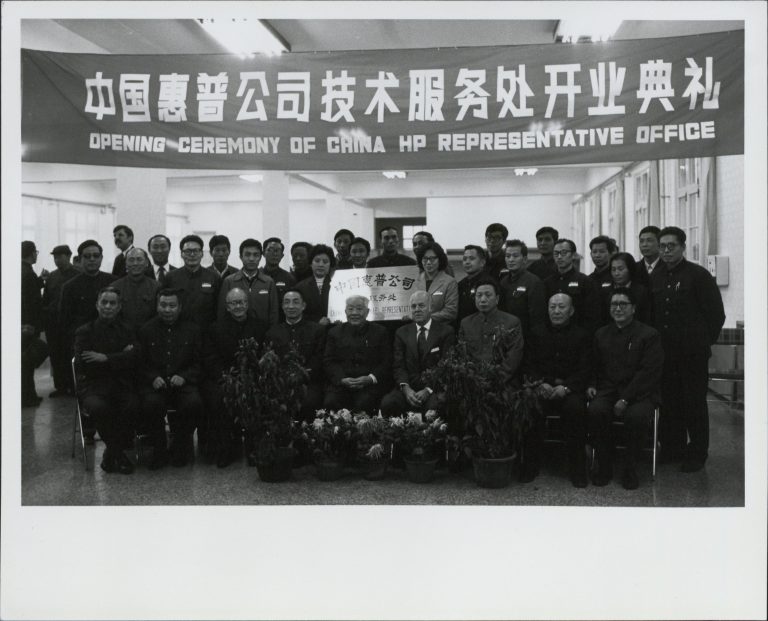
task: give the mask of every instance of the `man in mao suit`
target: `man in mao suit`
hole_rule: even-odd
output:
[[[453,346],[455,342],[454,332],[450,325],[431,320],[430,296],[425,291],[418,291],[411,295],[410,304],[413,322],[398,329],[395,335],[393,350],[393,370],[396,387],[385,396],[381,404],[382,413],[387,416],[396,416],[408,411],[422,411],[439,409],[444,401],[444,395],[437,393],[423,381],[422,376],[424,371],[437,365]]]

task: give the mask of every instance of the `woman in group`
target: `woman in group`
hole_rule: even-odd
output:
[[[309,258],[312,275],[296,284],[295,288],[300,291],[306,306],[303,316],[304,319],[317,322],[321,325],[329,325],[330,321],[328,317],[328,306],[331,277],[336,263],[334,250],[327,245],[319,244],[313,247],[310,253]]]
[[[611,274],[611,286],[602,288],[601,292],[602,296],[602,326],[611,322],[609,311],[610,300],[613,289],[621,287],[631,289],[637,300],[635,311],[635,318],[641,322],[648,324],[650,320],[650,295],[648,289],[642,284],[632,279],[632,275],[636,273],[636,261],[630,253],[620,252],[611,257],[609,264],[609,270]]]
[[[453,322],[457,318],[458,308],[458,288],[456,280],[445,272],[448,265],[447,255],[441,246],[435,242],[429,242],[423,247],[417,260],[421,271],[418,278],[419,286],[429,293],[431,304],[431,316],[433,320],[445,323]]]

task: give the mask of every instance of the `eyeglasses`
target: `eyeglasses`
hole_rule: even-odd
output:
[[[247,305],[247,301],[243,300],[230,300],[225,303],[229,306],[245,306]]]
[[[610,307],[611,309],[615,309],[619,308],[621,309],[625,309],[632,305],[631,302],[621,301],[619,302],[610,302]]]
[[[569,250],[563,250],[561,251],[555,251],[552,253],[554,258],[555,257],[563,257],[571,254],[573,252]]]
[[[192,256],[194,256],[202,253],[202,250],[198,249],[185,249],[181,251],[183,255]]]
[[[669,243],[665,243],[667,244],[661,243],[659,245],[659,249],[663,251],[664,250],[673,250],[680,246],[680,244],[676,242],[673,242]]]
[[[424,256],[422,259],[423,262],[435,262],[439,261],[439,258],[436,256]]]

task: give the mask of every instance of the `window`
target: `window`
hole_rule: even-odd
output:
[[[402,241],[401,239],[402,248],[407,249],[412,249],[412,241],[414,234],[420,231],[424,228],[424,225],[403,225],[402,230]]]
[[[620,220],[617,212],[617,188],[615,183],[607,188],[605,195],[607,220],[607,229],[606,234],[610,237],[620,242],[619,225]]]
[[[675,195],[675,218],[677,225],[687,234],[686,255],[687,259],[697,263],[701,262],[700,249],[700,238],[701,234],[700,219],[700,197],[699,186],[701,167],[701,160],[696,158],[677,159],[677,165]]]

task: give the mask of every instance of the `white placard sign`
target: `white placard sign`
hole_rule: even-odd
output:
[[[328,307],[328,316],[331,321],[346,321],[345,308],[347,298],[352,295],[360,295],[369,299],[370,312],[367,319],[372,321],[389,320],[400,320],[405,315],[410,315],[409,297],[416,291],[423,288],[417,281],[419,270],[417,266],[339,270],[334,273],[331,282]]]

